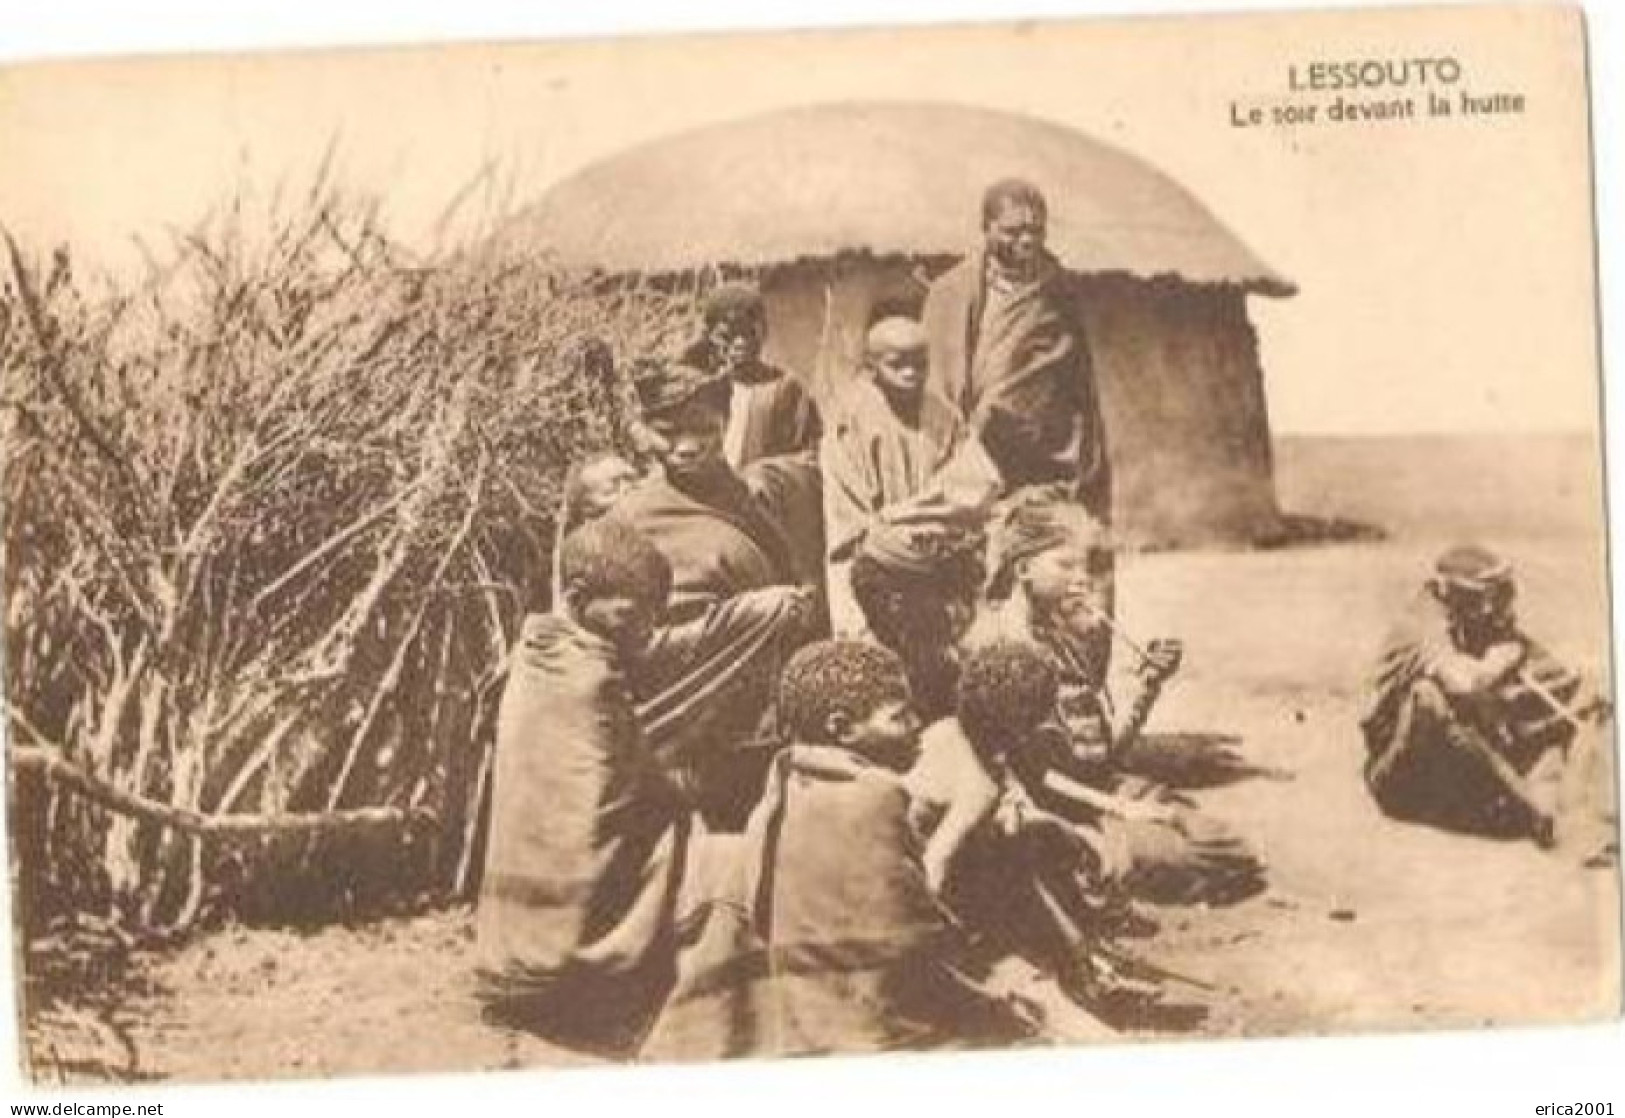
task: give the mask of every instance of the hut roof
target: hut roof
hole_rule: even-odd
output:
[[[598,268],[614,273],[679,274],[709,265],[772,266],[851,253],[927,257],[961,253],[977,237],[981,193],[990,183],[1009,176],[1030,179],[1050,199],[1050,246],[1069,267],[1082,273],[1123,273],[1143,278],[1173,276],[1190,283],[1239,285],[1265,294],[1291,295],[1294,286],[1267,266],[1182,185],[1136,157],[1072,129],[1023,115],[944,104],[851,102],[785,110],[702,128],[639,146],[588,167],[561,182],[513,219],[496,239],[510,250],[548,252],[565,266]]]

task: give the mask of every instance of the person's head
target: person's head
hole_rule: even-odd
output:
[[[1451,547],[1438,557],[1428,584],[1429,590],[1446,608],[1453,637],[1465,650],[1476,652],[1514,634],[1516,623],[1515,608],[1516,586],[1511,566],[1506,560],[1481,545],[1468,544]]]
[[[1007,179],[992,184],[984,194],[982,208],[982,227],[986,252],[1006,271],[1027,274],[1036,267],[1045,249],[1048,211],[1044,196],[1035,186],[1023,180]]]
[[[579,526],[565,536],[559,550],[558,573],[565,607],[578,624],[630,654],[643,650],[664,612],[671,589],[672,573],[668,561],[644,535],[611,515]]]
[[[638,397],[639,419],[649,451],[659,460],[668,477],[675,479],[702,475],[726,466],[723,445],[727,414],[726,382],[691,366],[648,360],[637,363],[633,371],[633,383]]]
[[[641,476],[634,466],[618,454],[606,453],[585,460],[572,471],[565,485],[565,506],[568,511],[569,522],[564,526],[567,530],[600,518],[610,512],[620,498]]]
[[[705,341],[720,371],[731,373],[748,368],[758,362],[767,334],[767,323],[764,303],[760,294],[754,287],[739,283],[727,283],[716,288],[707,295],[702,306],[702,316]]]
[[[878,388],[891,400],[906,403],[918,400],[924,389],[927,369],[927,337],[923,328],[917,321],[901,316],[888,316],[877,321],[869,330],[865,339],[864,366]]]
[[[989,597],[1003,600],[1019,589],[1036,617],[1080,635],[1098,625],[1105,609],[1111,553],[1105,530],[1085,509],[1062,494],[1035,491],[1019,498],[1006,510],[995,539],[994,573],[988,587]]]
[[[956,714],[964,733],[984,756],[997,757],[1043,733],[1063,733],[1057,711],[1058,681],[1050,659],[1035,644],[1018,640],[1001,640],[970,650],[963,663],[959,683]]]
[[[865,535],[854,557],[850,573],[851,589],[871,631],[880,642],[906,656],[920,648],[951,647],[962,638],[971,625],[985,572],[983,537],[979,533],[934,525],[877,525]]]
[[[780,725],[801,743],[838,746],[898,772],[910,767],[917,753],[920,723],[912,705],[908,680],[900,659],[892,652],[869,642],[850,640],[824,640],[800,649],[785,666],[778,684],[777,712]]]

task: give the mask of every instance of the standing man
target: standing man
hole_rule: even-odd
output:
[[[1059,262],[1045,248],[1048,207],[1039,189],[1021,180],[1003,180],[987,189],[982,204],[983,245],[933,283],[924,305],[923,322],[929,338],[930,382],[937,392],[957,406],[997,466],[1006,492],[1034,484],[1064,483],[1100,522],[1109,522],[1111,494],[1109,468],[1093,370],[1074,283]]]

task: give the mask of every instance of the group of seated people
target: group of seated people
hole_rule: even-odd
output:
[[[1137,901],[1225,903],[1259,891],[1263,867],[1242,841],[1173,792],[1129,773],[1122,763],[1183,654],[1178,641],[1116,642],[1110,537],[1065,484],[1010,486],[952,408],[928,390],[923,329],[906,316],[883,316],[870,330],[861,367],[821,411],[798,382],[761,359],[766,318],[754,291],[726,284],[707,300],[700,340],[677,360],[635,365],[637,452],[653,469],[608,454],[579,464],[569,479],[556,552],[511,655],[495,750],[491,820],[477,919],[481,994],[493,1015],[567,1044],[615,1056],[679,1058],[980,1043],[1032,1037],[1044,1028],[1029,1002],[994,993],[985,980],[996,960],[1019,956],[1101,1021],[1130,1023],[1163,992],[1120,942],[1154,924]],[[1132,659],[1110,684],[1115,643]]]

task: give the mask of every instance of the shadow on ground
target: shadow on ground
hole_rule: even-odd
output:
[[[1234,735],[1206,732],[1178,732],[1147,735],[1136,742],[1122,759],[1122,766],[1128,773],[1177,790],[1202,790],[1222,787],[1249,779],[1292,780],[1291,774],[1283,770],[1258,766],[1243,757],[1241,739]]]

